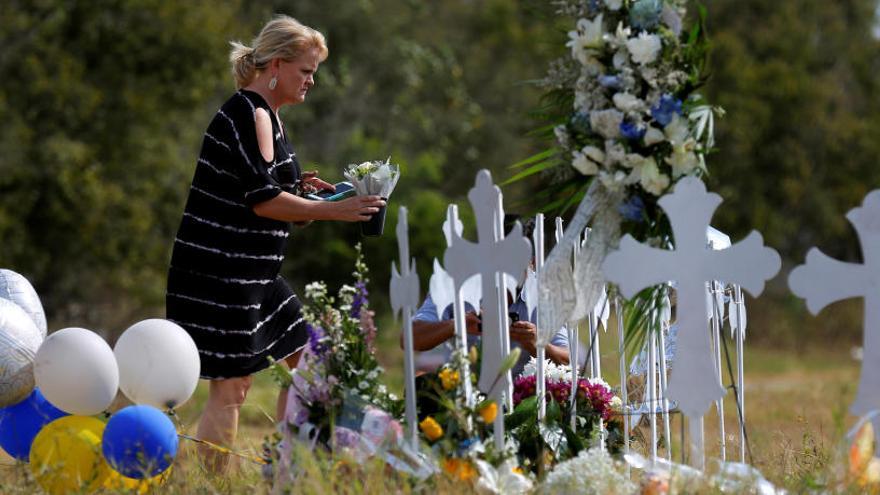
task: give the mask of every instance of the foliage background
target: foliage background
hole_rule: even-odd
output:
[[[364,240],[372,276],[373,307],[382,311],[391,260],[397,257],[394,229],[398,204],[410,209],[411,248],[426,288],[432,258],[441,256],[444,243],[440,229],[448,202],[457,202],[467,218],[466,194],[478,169],[489,168],[498,182],[510,176],[509,165],[547,146],[527,134],[543,124],[530,113],[540,106],[541,89],[527,82],[542,77],[549,61],[564,54],[568,25],[545,0],[405,0],[168,2],[157,0],[9,0],[0,4],[0,258],[0,265],[27,275],[41,295],[53,329],[77,325],[104,331],[110,338],[141,317],[162,315],[166,268],[205,126],[234,88],[227,61],[230,40],[248,41],[275,11],[290,14],[326,33],[331,52],[306,103],[281,113],[303,164],[336,181],[347,163],[391,156],[404,170],[381,238]],[[785,273],[814,245],[843,260],[861,260],[857,238],[842,214],[859,204],[865,193],[880,186],[880,54],[876,0],[708,0],[708,30],[713,43],[712,76],[705,93],[729,113],[715,124],[719,152],[709,159],[709,186],[726,199],[713,223],[736,241],[755,228],[782,254],[786,266],[761,300],[750,301],[751,339],[785,348],[858,344],[861,333],[860,300],[837,304],[814,320],[785,288]],[[308,281],[325,278],[332,287],[349,279],[359,233],[356,225],[323,223],[294,232],[284,271],[299,293]],[[504,189],[508,209],[526,213],[541,207],[530,200],[531,182]]]

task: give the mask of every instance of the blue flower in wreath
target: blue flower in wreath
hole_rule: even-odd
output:
[[[624,219],[637,222],[641,222],[645,219],[643,213],[645,209],[645,205],[641,197],[636,195],[631,196],[625,201],[618,206],[618,211]]]
[[[621,80],[619,76],[613,75],[599,75],[598,80],[600,86],[610,89],[620,89],[621,85]]]
[[[620,124],[619,128],[621,135],[626,139],[634,141],[637,141],[643,138],[647,130],[644,126],[625,121]]]
[[[587,134],[590,130],[590,119],[589,112],[583,111],[578,111],[571,117],[570,122],[572,129],[576,132]]]
[[[682,115],[682,101],[669,94],[663,94],[657,104],[651,108],[651,114],[655,121],[664,127],[671,122],[675,114]]]
[[[661,17],[663,6],[663,0],[637,0],[631,5],[629,13],[630,22],[633,27],[638,30],[650,30],[657,26]]]
[[[462,440],[459,444],[458,449],[458,454],[462,456],[466,455],[467,453],[474,444],[478,442],[478,438],[473,437]]]

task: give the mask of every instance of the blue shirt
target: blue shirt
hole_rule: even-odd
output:
[[[443,310],[442,315],[438,314],[438,310],[429,292],[422,305],[413,317],[413,321],[439,322],[453,319],[454,313],[453,306],[449,305]],[[517,314],[520,320],[534,323],[536,319],[536,311],[532,311],[532,315],[528,314],[524,296],[524,290],[521,290],[516,300],[509,306],[508,311]],[[454,347],[454,336],[433,350],[428,352],[442,355],[442,362],[448,362]],[[557,346],[568,348],[569,343],[566,328],[561,328],[553,337],[550,343]],[[523,349],[519,359],[512,369],[512,375],[515,377],[520,374],[531,355]],[[480,336],[468,334],[468,346],[480,346]],[[466,303],[465,311],[474,311],[473,307]],[[511,347],[520,347],[518,343],[511,341]]]

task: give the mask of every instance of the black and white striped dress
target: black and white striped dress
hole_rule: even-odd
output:
[[[179,230],[174,242],[166,294],[166,318],[180,325],[193,337],[200,353],[202,378],[217,379],[245,376],[268,367],[268,358],[281,359],[303,347],[308,339],[300,309],[300,301],[279,273],[289,233],[288,223],[257,216],[251,207],[285,191],[295,193],[301,173],[299,164],[272,110],[258,93],[240,89],[223,105],[211,122],[205,135]],[[262,158],[256,139],[255,111],[259,107],[266,109],[272,120],[274,140],[274,161],[268,162]]]

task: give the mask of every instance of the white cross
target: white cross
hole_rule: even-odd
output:
[[[510,235],[499,241],[496,240],[495,224],[501,197],[501,189],[492,183],[492,176],[488,170],[481,170],[477,175],[476,184],[467,194],[476,217],[478,243],[472,243],[453,233],[451,246],[444,253],[443,262],[453,279],[459,283],[477,274],[481,275],[483,299],[482,309],[483,331],[482,339],[483,353],[479,387],[486,394],[495,395],[507,389],[508,383],[503,379],[493,388],[499,367],[506,354],[503,348],[503,333],[508,331],[506,313],[502,319],[499,313],[500,306],[492,296],[501,297],[495,283],[495,274],[507,273],[520,282],[529,263],[532,247],[522,233],[522,226],[517,223]],[[507,306],[507,298],[504,294],[503,307]]]
[[[670,219],[676,247],[674,251],[661,250],[640,244],[628,234],[622,238],[619,250],[608,255],[602,266],[608,280],[617,283],[624,297],[631,297],[644,288],[677,279],[677,294],[679,334],[678,355],[671,377],[668,392],[670,399],[677,401],[682,412],[690,418],[693,461],[702,464],[702,417],[714,401],[722,397],[725,391],[718,378],[712,354],[712,344],[706,326],[706,306],[705,285],[707,281],[719,279],[740,284],[755,296],[763,291],[765,281],[777,273],[781,265],[781,258],[773,249],[764,246],[762,236],[754,231],[744,240],[725,250],[714,251],[706,245],[706,230],[714,212],[722,200],[719,195],[706,192],[704,183],[695,177],[687,177],[678,182],[674,193],[662,197],[658,202]]]
[[[796,295],[806,299],[808,309],[815,315],[830,303],[849,298],[864,297],[864,350],[860,379],[856,398],[850,410],[854,415],[863,416],[880,409],[880,190],[874,190],[865,197],[862,206],[853,209],[847,213],[846,217],[858,233],[864,264],[842,262],[829,257],[814,247],[807,253],[806,264],[794,268],[789,277],[789,286]],[[873,419],[875,439],[880,439],[880,416]]]
[[[392,260],[392,276],[390,286],[391,303],[395,316],[403,312],[403,329],[405,377],[405,410],[407,430],[407,438],[415,449],[418,445],[415,380],[414,357],[412,338],[412,313],[419,305],[419,280],[414,258],[409,258],[408,237],[407,209],[401,206],[399,210],[398,223],[396,229],[400,259],[401,272],[398,272],[396,264]]]
[[[481,170],[477,175],[475,185],[469,192],[468,197],[474,211],[477,223],[478,243],[472,243],[453,232],[451,245],[444,254],[444,265],[458,285],[472,276],[480,273],[482,285],[482,363],[478,388],[489,395],[498,398],[502,392],[508,389],[509,385],[504,377],[496,382],[497,372],[506,354],[503,344],[503,334],[509,331],[506,315],[499,314],[502,306],[506,308],[506,294],[500,294],[496,284],[496,273],[507,273],[519,283],[530,260],[531,244],[523,236],[521,227],[518,222],[509,236],[499,240],[495,229],[501,201],[501,190],[492,183],[491,174],[486,170]]]

